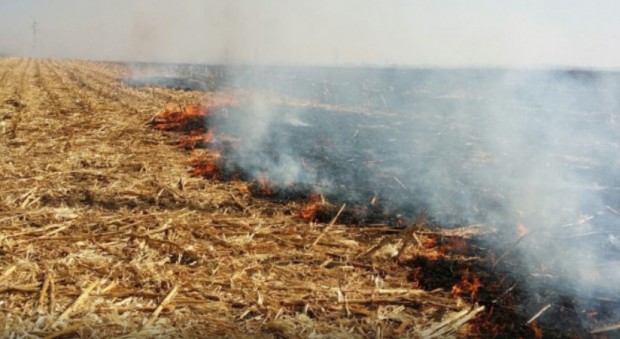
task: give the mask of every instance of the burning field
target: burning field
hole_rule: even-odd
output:
[[[5,58],[0,59],[0,131],[2,159],[0,194],[0,317],[2,336],[39,337],[351,337],[613,337],[620,325],[616,267],[620,259],[615,227],[618,216],[615,178],[618,162],[600,160],[615,152],[617,144],[604,137],[616,133],[614,111],[567,101],[568,118],[540,114],[550,107],[523,90],[516,99],[487,91],[501,75],[410,73],[342,70],[332,77],[313,69],[246,70],[213,67],[196,80],[138,75],[164,66]],[[616,87],[615,77],[592,81],[590,73],[568,73],[568,85],[547,93],[562,102],[564,90],[577,99],[600,94],[603,107]],[[519,114],[496,117],[479,108],[483,106]],[[398,79],[417,78],[424,86],[412,88]],[[550,123],[565,127],[550,134],[542,127]],[[511,84],[526,81],[510,75]],[[524,109],[520,97],[533,103]],[[576,85],[595,82],[606,86]]]

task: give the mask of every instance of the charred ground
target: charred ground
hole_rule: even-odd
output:
[[[615,104],[607,98],[617,87],[618,75],[614,73],[579,71],[518,71],[494,70],[402,70],[390,69],[248,68],[216,68],[215,74],[232,89],[263,93],[263,97],[228,107],[223,115],[213,111],[204,116],[205,129],[213,128],[217,134],[207,144],[218,153],[217,178],[229,180],[242,179],[253,183],[253,193],[276,201],[307,200],[317,194],[333,204],[320,207],[313,217],[326,222],[333,217],[342,202],[349,206],[339,219],[348,225],[386,224],[397,227],[409,224],[419,211],[431,209],[430,221],[441,227],[453,227],[475,221],[497,226],[497,234],[482,241],[487,253],[477,255],[489,258],[473,268],[486,273],[485,282],[488,301],[505,291],[516,294],[509,311],[496,312],[496,316],[511,319],[537,315],[517,323],[543,324],[547,332],[556,335],[585,335],[581,322],[600,329],[602,323],[614,323],[617,316],[613,306],[600,305],[601,299],[613,305],[616,288],[605,283],[604,272],[617,263],[618,254],[613,245],[617,215],[614,208],[618,200],[616,181],[617,164],[604,157],[615,154],[616,144],[606,135],[615,132]],[[535,195],[554,189],[570,194],[578,193],[578,208],[585,216],[574,213],[558,225],[559,218],[546,226],[539,223],[547,213],[564,214],[563,200],[539,208],[541,215],[524,215],[515,208],[511,196],[523,194],[519,185],[532,184],[515,172],[542,167],[529,160],[530,154],[534,161],[551,162],[558,175],[575,176],[579,185],[567,188],[563,180],[531,190],[531,200],[557,199]],[[508,120],[526,141],[517,152],[490,152],[484,134],[497,127],[498,114],[485,111],[490,106],[501,110],[505,100],[509,114],[498,116]],[[454,285],[454,278],[470,265],[432,261],[437,271],[426,267],[425,287],[442,286],[441,281]],[[587,271],[566,267],[571,258],[578,263],[580,257],[591,257]],[[573,131],[580,142],[574,144],[556,135]],[[517,177],[516,187],[502,186],[506,178]],[[263,129],[266,123],[268,131],[255,138],[253,128]],[[274,169],[282,166],[297,174],[291,176]],[[428,171],[437,171],[445,182],[437,181]],[[531,236],[521,220],[534,224]],[[561,257],[541,253],[564,253],[568,247],[569,252]],[[588,138],[589,132],[600,133],[602,137]],[[442,201],[427,198],[437,193]],[[490,174],[488,178],[481,177],[474,172]],[[500,133],[513,132],[502,127]],[[503,141],[497,136],[490,141]]]
[[[534,336],[541,331],[554,336],[587,336],[591,330],[614,324],[617,301],[610,297],[612,291],[597,290],[586,303],[555,287],[563,275],[542,269],[529,275],[515,274],[540,263],[512,254],[519,236],[514,224],[496,228],[439,223],[433,214],[421,224],[414,221],[420,210],[430,207],[420,198],[415,176],[403,175],[402,165],[435,164],[433,150],[396,153],[391,145],[419,140],[438,140],[436,127],[446,133],[455,128],[475,133],[486,121],[479,117],[472,126],[450,125],[450,112],[468,106],[474,114],[478,96],[467,93],[454,97],[441,89],[463,87],[472,79],[472,73],[457,72],[441,81],[426,71],[417,71],[416,89],[410,87],[408,70],[280,68],[249,69],[184,65],[167,74],[152,70],[170,66],[107,64],[79,61],[36,60],[0,58],[2,151],[4,162],[0,208],[2,228],[0,290],[6,297],[0,316],[6,325],[3,334],[114,336],[137,334],[182,336],[251,335],[259,337],[304,336],[314,333],[346,337]],[[179,144],[183,133],[154,131],[148,123],[170,103],[179,109],[199,102],[226,110],[195,121],[193,142]],[[239,145],[244,136],[230,121],[242,123],[255,114],[256,89],[273,103],[273,128],[256,148]],[[282,161],[282,145],[288,146],[297,161],[320,174],[302,182],[281,184],[273,176],[257,177]],[[209,180],[195,175],[195,160],[207,158],[215,141],[223,170]],[[455,144],[464,153],[452,163],[475,167],[489,160],[469,145]],[[324,197],[323,208],[311,223],[302,216],[316,193]],[[568,238],[557,244],[607,244],[609,228],[603,236]],[[554,305],[528,326],[526,322],[547,304]],[[127,85],[124,81],[135,78],[136,69],[149,79]],[[546,242],[528,243],[529,235],[518,246],[545,246]],[[413,116],[404,113],[410,108],[431,113]],[[344,202],[348,206],[333,223],[329,223]],[[170,79],[200,79],[200,84],[185,81],[169,83]],[[217,135],[203,138],[215,124]],[[532,294],[531,284],[541,284],[538,294]],[[498,209],[496,199],[482,205]],[[473,72],[482,83],[490,76]],[[253,150],[260,150],[256,159],[246,157]],[[611,178],[616,168],[604,167]],[[592,328],[581,327],[584,316]],[[603,213],[595,219],[615,218]],[[615,258],[611,243],[610,258]]]
[[[121,81],[131,73],[125,66],[92,62],[4,58],[0,60],[0,151],[2,155],[0,210],[0,279],[2,335],[113,337],[128,335],[204,337],[214,336],[275,337],[306,336],[312,333],[346,337],[453,336],[476,332],[468,324],[484,310],[445,290],[425,291],[409,282],[410,268],[391,259],[392,248],[403,241],[388,227],[352,228],[342,224],[308,223],[297,216],[302,207],[298,202],[274,203],[247,195],[235,182],[209,181],[191,176],[188,158],[176,145],[180,134],[155,131],[147,123],[169,103],[216,102],[229,100],[230,93],[183,91],[154,87],[129,87]],[[370,257],[364,254],[389,235],[388,246]],[[404,259],[425,254],[416,246],[407,246]],[[438,253],[431,247],[427,254]]]

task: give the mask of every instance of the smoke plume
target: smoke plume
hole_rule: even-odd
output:
[[[254,93],[232,116],[215,127],[240,140],[231,161],[254,178],[267,178],[278,187],[306,187],[332,198],[364,203],[377,196],[387,210],[412,214],[424,208],[435,224],[445,226],[479,224],[496,228],[506,237],[517,239],[517,225],[524,225],[530,232],[517,249],[526,261],[545,264],[552,271],[567,275],[569,280],[558,283],[558,287],[572,293],[612,293],[620,281],[620,276],[607,271],[620,257],[617,228],[620,192],[617,178],[619,153],[617,116],[620,75],[616,73],[573,70],[535,70],[332,68],[273,68],[229,68],[228,86]],[[283,104],[281,97],[303,101],[305,105]]]

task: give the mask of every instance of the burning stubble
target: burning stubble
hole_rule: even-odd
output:
[[[565,70],[433,70],[318,68],[231,68],[227,69],[227,86],[253,94],[231,111],[229,119],[221,120],[215,128],[239,140],[226,166],[240,168],[252,178],[261,181],[268,180],[275,188],[302,187],[337,201],[380,204],[394,215],[401,213],[411,217],[424,208],[434,223],[445,226],[475,224],[497,227],[505,239],[519,238],[519,224],[532,233],[515,248],[532,269],[523,275],[540,274],[541,267],[571,277],[557,282],[557,287],[575,293],[589,293],[594,290],[611,293],[620,281],[618,276],[605,273],[620,255],[616,240],[618,189],[615,174],[618,170],[617,115],[618,74],[612,73]]]
[[[615,175],[618,169],[617,117],[620,74],[571,70],[469,70],[350,68],[211,66],[209,71],[219,85],[238,92],[240,101],[230,101],[224,106],[185,107],[185,125],[195,123],[208,127],[197,135],[189,134],[180,145],[191,149],[198,143],[205,143],[211,151],[194,155],[194,174],[214,179],[246,179],[251,185],[239,183],[247,191],[283,199],[306,197],[309,202],[299,215],[306,220],[315,219],[324,199],[338,206],[343,202],[349,206],[340,221],[359,224],[382,223],[400,226],[409,222],[422,210],[426,210],[431,223],[444,227],[478,224],[497,229],[499,236],[490,244],[499,255],[493,267],[503,261],[524,261],[521,285],[531,284],[531,296],[537,296],[541,284],[585,300],[614,298],[620,278],[613,270],[620,257],[616,226],[619,219],[618,206],[620,195]],[[475,277],[464,271],[462,284],[453,286],[453,293],[475,295],[479,285]],[[179,127],[162,125],[162,129]]]

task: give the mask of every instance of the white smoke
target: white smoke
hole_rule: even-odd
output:
[[[570,278],[561,288],[585,292],[594,290],[611,291],[620,283],[620,276],[605,274],[601,269],[612,258],[620,259],[617,224],[620,220],[609,210],[620,210],[620,187],[616,178],[620,164],[619,126],[617,122],[620,75],[615,73],[567,70],[418,70],[273,68],[267,71],[238,70],[231,84],[263,92],[223,127],[226,131],[240,137],[239,155],[233,160],[253,176],[267,176],[275,185],[301,184],[327,194],[336,193],[341,198],[365,203],[376,193],[397,210],[401,207],[425,208],[431,219],[441,225],[482,224],[499,228],[503,234],[517,236],[516,224],[524,224],[532,233],[517,248],[536,271],[540,262],[554,272],[565,274]],[[292,94],[320,101],[356,102],[368,110],[390,107],[387,115],[350,112],[327,112],[319,108],[308,111],[269,103],[268,97]],[[320,166],[328,163],[344,164],[328,171],[302,164],[314,151],[319,159],[324,151],[329,161],[319,161]],[[378,163],[373,170],[359,172],[360,162],[346,162],[361,154],[369,161]],[[324,147],[295,145],[319,145],[323,139],[336,141]],[[304,130],[313,130],[317,138],[308,140]],[[320,116],[317,122],[309,121],[314,114]],[[335,186],[343,183],[348,185],[345,190]],[[399,181],[401,190],[389,177]],[[398,189],[385,188],[387,182]],[[283,128],[294,133],[281,133]]]

